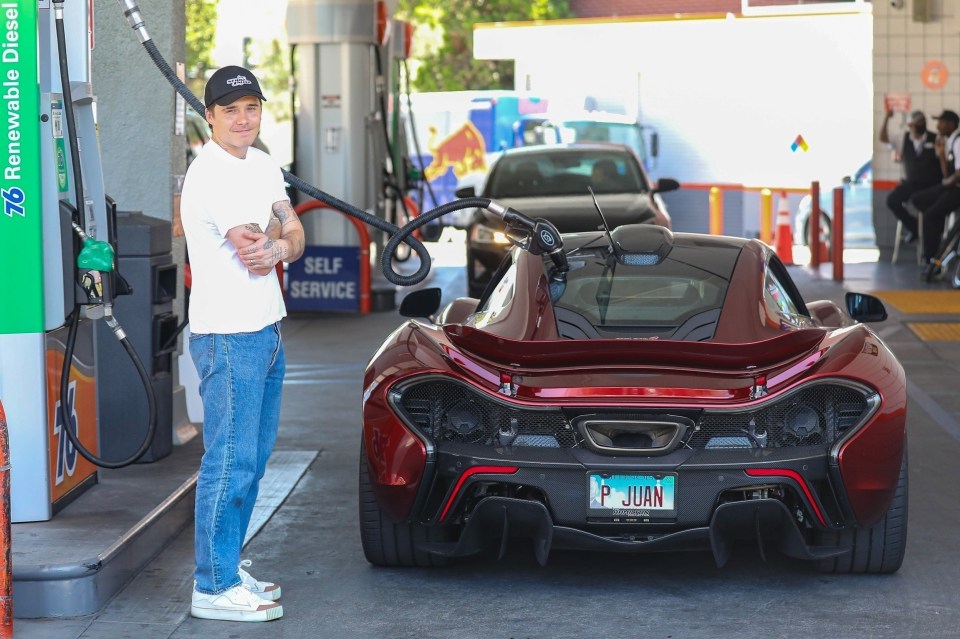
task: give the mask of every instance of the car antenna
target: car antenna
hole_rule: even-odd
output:
[[[593,202],[602,222],[605,233],[612,251],[618,261],[621,261],[621,254],[618,246],[612,237],[609,226],[598,202],[592,187],[587,186],[587,189],[591,195]]]

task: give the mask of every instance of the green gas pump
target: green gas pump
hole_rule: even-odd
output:
[[[97,448],[97,434],[93,334],[88,319],[77,326],[75,354],[69,365],[68,407],[58,411],[60,378],[67,335],[67,318],[76,304],[73,224],[82,224],[92,232],[103,219],[96,206],[96,194],[102,194],[102,178],[94,165],[95,135],[88,75],[79,64],[69,83],[77,85],[78,120],[90,118],[82,133],[87,153],[87,201],[78,203],[70,194],[73,179],[70,152],[64,136],[64,94],[54,60],[47,59],[54,48],[53,10],[34,0],[8,0],[0,4],[4,13],[0,75],[4,81],[3,120],[6,130],[0,158],[4,165],[1,190],[6,214],[0,217],[0,232],[8,248],[0,259],[5,277],[0,279],[0,292],[7,300],[18,300],[0,315],[0,392],[8,417],[11,460],[11,518],[13,522],[46,520],[96,481],[96,467],[78,457],[65,432],[70,428],[88,447]],[[76,59],[89,61],[86,38],[73,38],[69,48]],[[76,2],[69,10],[71,20],[84,19],[85,7]]]
[[[8,418],[11,465],[11,521],[45,521],[97,481],[98,432],[94,320],[104,318],[121,341],[124,333],[112,316],[115,259],[104,191],[90,70],[89,3],[58,0],[0,0],[0,76],[5,140],[0,146],[0,190],[5,212],[0,217],[0,235],[6,242],[0,257],[0,295],[11,301],[0,315],[0,393]],[[64,24],[82,26],[64,30]]]

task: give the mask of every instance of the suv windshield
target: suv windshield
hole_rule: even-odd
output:
[[[491,174],[486,196],[494,198],[584,195],[589,185],[597,193],[638,193],[647,191],[648,187],[632,155],[614,150],[553,149],[537,153],[525,153],[501,156]]]

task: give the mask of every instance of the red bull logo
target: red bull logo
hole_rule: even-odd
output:
[[[485,142],[480,132],[471,122],[464,122],[462,125],[438,143],[435,142],[437,131],[435,127],[430,127],[430,139],[428,143],[428,147],[433,157],[430,164],[424,168],[424,174],[427,180],[432,181],[444,176],[451,168],[458,179],[472,172],[482,172],[487,170]]]

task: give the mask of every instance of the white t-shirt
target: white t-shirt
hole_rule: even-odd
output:
[[[195,334],[255,332],[287,315],[276,272],[261,276],[250,272],[241,261],[234,246],[225,236],[231,228],[255,222],[265,231],[272,215],[272,204],[287,199],[281,168],[271,156],[253,147],[249,148],[245,160],[234,157],[212,141],[207,142],[186,173],[180,203],[182,223],[186,237],[192,276],[189,318],[191,332]]]

